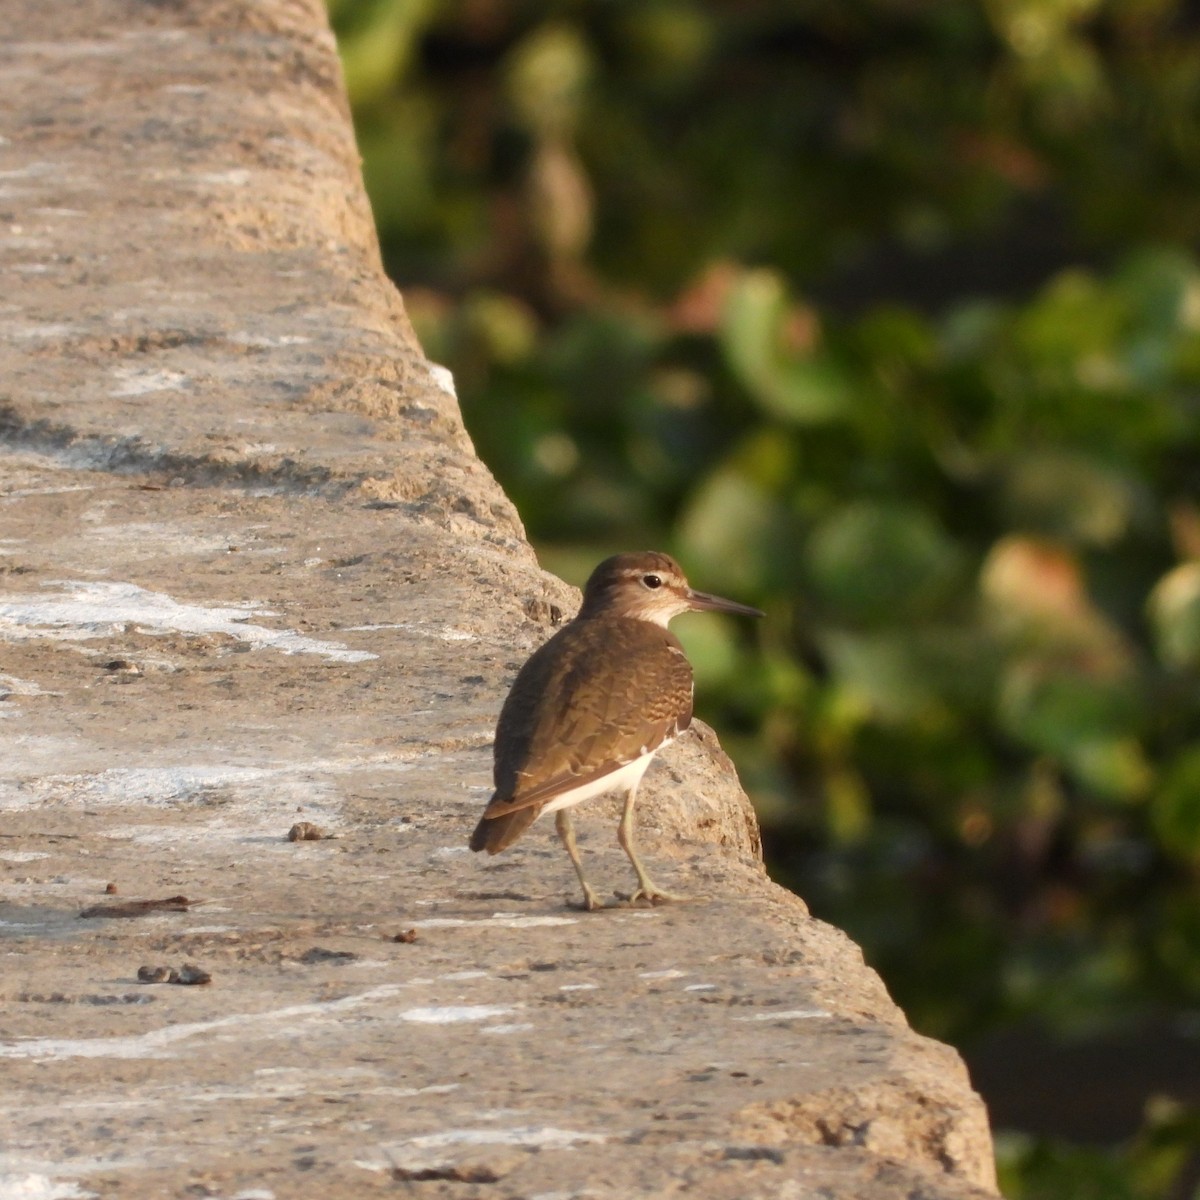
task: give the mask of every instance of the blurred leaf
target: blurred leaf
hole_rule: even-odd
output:
[[[741,663],[738,634],[732,623],[718,617],[708,617],[704,620],[682,621],[676,630],[694,669],[696,687],[699,692],[719,687],[732,678]]]
[[[682,555],[691,563],[696,563],[696,577],[724,581],[721,586],[745,596],[756,595],[760,582],[776,578],[776,559],[786,525],[784,515],[778,503],[754,480],[733,467],[727,467],[710,475],[690,501],[679,519],[678,540]]]
[[[870,828],[871,814],[868,791],[860,775],[851,767],[832,768],[827,774],[825,780],[826,815],[829,832],[836,841],[844,844],[860,842]]]
[[[1079,543],[1107,546],[1128,533],[1139,497],[1136,481],[1099,461],[1075,453],[1024,451],[1011,458],[1004,471],[1005,499],[1013,525]]]
[[[1139,742],[1130,737],[1112,737],[1089,741],[1080,741],[1071,746],[1067,761],[1073,773],[1096,797],[1108,800],[1137,800],[1147,795],[1153,780],[1154,773]]]
[[[462,318],[465,328],[482,341],[485,353],[491,362],[509,365],[529,358],[536,348],[538,331],[536,318],[529,308],[512,297],[497,293],[480,291],[472,294],[462,309]]]
[[[721,329],[722,346],[732,371],[769,414],[802,423],[818,423],[846,416],[851,399],[850,388],[842,370],[819,345],[811,344],[790,349],[785,342],[790,326],[803,321],[805,316],[789,302],[782,277],[777,273],[762,269],[746,272],[734,286],[727,299]],[[806,342],[816,334],[802,334]]]
[[[1161,578],[1150,594],[1147,607],[1154,627],[1159,655],[1163,662],[1173,668],[1200,668],[1200,562],[1186,562],[1174,568]]]
[[[355,105],[371,104],[385,96],[397,77],[406,69],[412,55],[415,40],[437,10],[439,0],[404,0],[403,4],[388,0],[342,0],[332,6],[332,16],[338,35],[338,45],[350,100]]]
[[[861,501],[843,506],[814,530],[807,544],[805,558],[814,587],[828,612],[845,621],[891,621],[929,611],[950,594],[950,590],[961,577],[962,554],[928,514],[910,505]]]
[[[1178,754],[1166,768],[1161,786],[1153,798],[1152,811],[1155,826],[1165,845],[1174,853],[1182,857],[1200,861],[1200,745],[1193,744]]]
[[[1137,718],[1138,708],[1134,680],[1127,678],[1105,679],[1048,659],[1031,658],[1015,661],[1005,677],[1000,698],[1000,713],[1006,729],[1036,749],[1062,754],[1069,753],[1076,744],[1087,745],[1106,735],[1124,733]]]
[[[939,352],[933,328],[919,313],[890,305],[865,314],[853,333],[856,346],[875,370],[883,374],[897,386],[912,378],[907,373],[916,368],[928,368],[935,365]],[[897,378],[899,372],[905,372],[905,379]]]
[[[578,30],[556,20],[536,27],[512,51],[507,66],[507,86],[510,101],[522,124],[542,134],[559,135],[569,133],[577,122],[584,89],[591,71],[591,50]]]
[[[1200,325],[1200,277],[1191,256],[1181,249],[1172,247],[1155,247],[1134,252],[1115,275],[1115,285],[1127,299],[1133,314],[1134,326],[1141,337],[1170,339],[1181,334],[1196,333]],[[1148,383],[1164,382],[1166,361],[1156,363],[1158,369],[1144,380]]]
[[[1124,381],[1120,368],[1112,353],[1123,331],[1125,312],[1119,296],[1103,286],[1091,275],[1079,270],[1068,270],[1060,273],[1016,319],[1014,330],[1017,345],[1037,370],[1062,374],[1046,378],[1075,379],[1094,387],[1112,386]]]
[[[622,15],[620,31],[625,49],[630,57],[630,72],[642,83],[664,90],[680,87],[692,78],[705,61],[713,43],[715,18],[697,5],[680,0],[644,0],[636,6],[627,6]]]
[[[938,704],[938,696],[929,687],[911,643],[902,633],[868,636],[829,631],[821,635],[820,639],[838,687],[856,698],[860,710],[884,721],[899,722],[911,719]]]
[[[364,160],[364,180],[370,192],[380,198],[374,203],[376,224],[382,230],[406,227],[428,233],[439,226],[440,221],[434,210],[438,202],[429,160],[431,142],[437,137],[436,122],[437,114],[427,102],[412,96],[394,97],[358,124],[357,137]]]
[[[991,549],[980,572],[980,591],[1002,629],[1023,633],[1031,622],[1039,625],[1047,632],[1060,631],[1065,634],[1091,625],[1094,615],[1077,555],[1060,545],[1034,538],[1010,535],[999,540]]]

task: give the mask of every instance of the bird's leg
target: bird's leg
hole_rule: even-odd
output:
[[[636,785],[627,791],[622,815],[618,828],[618,842],[629,858],[636,872],[639,888],[627,897],[622,897],[632,903],[644,899],[654,903],[660,900],[676,901],[688,899],[684,896],[669,892],[655,885],[641,864],[634,847],[633,815],[637,787]]]
[[[567,809],[560,809],[556,814],[555,824],[559,836],[571,860],[584,893],[583,907],[588,911],[595,911],[603,907],[584,875],[581,859],[578,850],[573,825]]]

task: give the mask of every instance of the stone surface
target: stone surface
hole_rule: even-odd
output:
[[[538,570],[514,510],[474,455],[445,376],[425,362],[378,260],[331,37],[314,0],[5,3],[0,63],[0,261],[7,286],[0,298],[0,1121],[0,1197],[628,1196],[936,1198],[994,1194],[987,1119],[954,1052],[914,1035],[854,946],[763,875],[753,814],[711,732],[701,727],[662,756],[643,784],[640,833],[654,876],[698,897],[683,905],[582,914],[567,906],[576,881],[547,821],[495,860],[467,854],[465,840],[489,792],[490,736],[498,705],[519,663],[577,603],[577,592]],[[581,844],[597,887],[630,886],[611,801],[581,813]],[[86,908],[186,897],[142,916],[79,916]],[[301,822],[326,836],[288,841]]]

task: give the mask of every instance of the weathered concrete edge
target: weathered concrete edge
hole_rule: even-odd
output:
[[[757,1116],[780,1125],[794,1139],[815,1144],[854,1145],[898,1162],[925,1164],[965,1178],[985,1190],[995,1187],[994,1162],[977,1160],[979,1145],[991,1146],[985,1107],[963,1103],[963,1096],[972,1094],[963,1064],[954,1050],[928,1039],[921,1039],[922,1050],[931,1052],[937,1069],[931,1071],[913,1043],[906,1043],[880,1104],[875,1096],[868,1105],[853,1089],[837,1096],[823,1095],[820,1106],[790,1105],[787,1112],[767,1111]],[[688,775],[707,777],[706,795],[720,794],[724,802],[719,821],[694,810],[695,791],[682,806],[679,790],[654,796],[653,782],[647,790],[648,808],[662,840],[671,835],[694,841],[712,841],[746,863],[762,862],[762,845],[755,813],[731,763],[709,726],[698,720],[677,755],[684,758],[681,772],[672,771],[679,783]],[[777,902],[811,920],[802,899],[769,884]],[[881,1009],[891,1009],[897,1022],[906,1023],[881,987]],[[847,939],[851,954],[861,960],[861,951]],[[454,413],[465,438],[460,413]],[[911,1132],[919,1130],[914,1144]]]

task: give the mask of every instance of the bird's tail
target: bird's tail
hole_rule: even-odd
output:
[[[469,844],[471,851],[486,850],[493,855],[505,849],[520,837],[523,832],[532,824],[539,814],[540,810],[536,805],[491,818],[481,818],[472,835]]]

